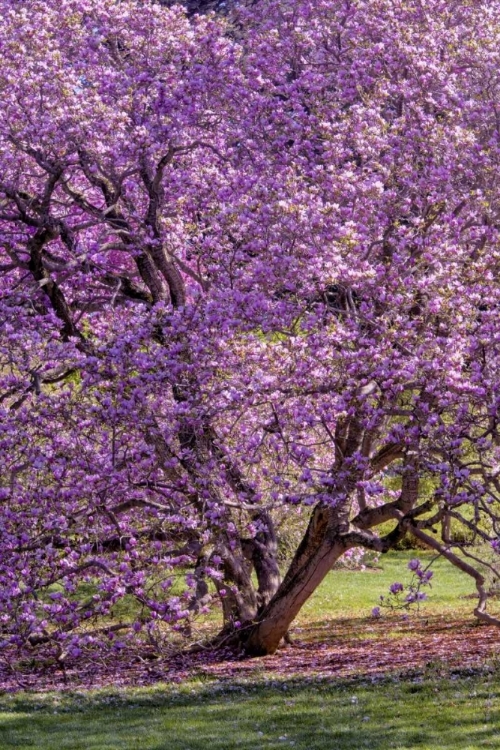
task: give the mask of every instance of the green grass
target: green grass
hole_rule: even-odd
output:
[[[297,620],[298,625],[309,622],[313,619],[340,618],[369,616],[373,607],[378,605],[380,595],[386,595],[390,584],[397,581],[407,584],[411,578],[411,573],[407,568],[408,561],[413,557],[418,557],[425,565],[433,559],[433,554],[419,550],[412,552],[394,552],[381,556],[375,568],[359,572],[336,568],[325,580],[301,611]],[[472,611],[474,603],[469,597],[475,590],[473,580],[443,559],[437,559],[433,565],[434,575],[431,588],[427,587],[423,589],[429,596],[429,600],[422,604],[421,611],[432,613],[461,612],[465,614]]]
[[[47,694],[22,693],[0,696],[0,749],[79,750],[252,750],[286,748],[297,750],[389,750],[476,750],[480,748],[500,748],[500,671],[489,665],[481,671],[452,670],[443,663],[432,664],[408,674],[359,676],[347,679],[321,678],[312,673],[301,674],[300,679],[287,680],[256,664],[256,669],[245,677],[192,678],[180,685],[158,685],[153,688],[66,692]],[[426,553],[400,552],[381,557],[377,569],[360,572],[334,570],[302,611],[296,623],[297,639],[319,643],[324,638],[352,641],[359,638],[381,637],[370,632],[370,612],[393,581],[407,582],[412,574],[405,568],[411,556],[430,559]],[[466,597],[474,591],[471,579],[441,560],[434,565],[435,575],[429,601],[423,605],[421,616],[444,613],[445,617],[472,621],[471,612],[474,602]],[[387,628],[379,626],[381,634],[398,639],[400,618],[387,618]]]
[[[98,693],[35,697],[13,696],[0,699],[0,748],[52,750],[219,750],[258,750],[262,748],[293,748],[297,750],[387,750],[391,748],[410,750],[471,750],[500,747],[500,678],[487,674],[482,676],[441,678],[385,679],[373,684],[361,679],[341,682],[304,682],[267,684],[251,682],[230,685],[189,683],[177,692],[166,686],[120,693]]]

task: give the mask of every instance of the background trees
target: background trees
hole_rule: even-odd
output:
[[[250,654],[274,651],[299,609],[339,557],[357,546],[384,552],[410,532],[474,575],[480,596],[476,614],[487,619],[483,568],[474,549],[455,554],[449,519],[490,548],[497,542],[498,364],[498,30],[492,22],[497,4],[377,2],[364,3],[261,3],[225,18],[186,19],[181,9],[128,1],[1,2],[0,159],[2,456],[1,590],[4,645],[56,644],[60,655],[74,654],[100,636],[87,625],[108,615],[126,594],[139,605],[132,632],[154,634],[161,623],[177,624],[208,606],[216,590],[224,613],[224,635],[234,632]],[[281,583],[277,559],[276,521],[284,513],[310,514],[305,535]],[[188,586],[175,585],[180,570]],[[442,524],[443,539],[431,533]]]

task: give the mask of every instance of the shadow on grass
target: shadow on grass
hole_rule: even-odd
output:
[[[445,679],[430,676],[399,679],[324,681],[298,680],[291,682],[252,681],[236,683],[190,684],[176,690],[168,686],[124,692],[77,693],[54,696],[4,696],[0,701],[0,748],[55,750],[66,748],[73,750],[206,750],[252,750],[293,747],[297,750],[352,750],[366,747],[372,750],[403,749],[474,750],[485,747],[500,748],[500,677],[497,672],[464,677],[451,674]]]

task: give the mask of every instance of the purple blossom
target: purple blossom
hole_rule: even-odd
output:
[[[413,558],[408,563],[408,569],[414,572],[418,571],[421,567],[421,563],[419,559]]]
[[[142,612],[129,637],[160,644],[168,627],[187,632],[186,622],[223,598],[235,625],[258,618],[264,568],[274,583],[272,608],[282,606],[302,583],[292,569],[281,590],[277,538],[311,520],[331,561],[350,536],[330,534],[341,515],[350,529],[369,528],[374,536],[358,542],[372,548],[389,543],[378,518],[394,518],[394,507],[406,510],[394,521],[444,552],[444,544],[418,521],[458,508],[474,508],[480,529],[498,528],[495,477],[500,456],[494,432],[500,406],[498,245],[498,163],[496,82],[500,29],[483,19],[500,15],[500,0],[459,4],[451,25],[447,3],[427,0],[427,11],[408,3],[354,3],[347,17],[343,3],[305,1],[292,10],[280,3],[255,4],[250,19],[243,7],[236,37],[227,34],[227,19],[211,16],[192,21],[178,10],[132,0],[46,0],[21,13],[17,0],[0,0],[1,89],[0,128],[0,606],[2,630],[10,644],[26,651],[35,634],[50,632],[55,654],[110,647],[104,634],[124,599]],[[433,573],[413,558],[409,586],[394,582],[380,606],[405,606],[423,601]],[[434,488],[430,499],[418,479],[425,475]],[[363,552],[351,550],[346,558],[357,562]]]
[[[402,592],[404,589],[403,583],[395,582],[389,587],[389,590],[391,594],[395,595]]]

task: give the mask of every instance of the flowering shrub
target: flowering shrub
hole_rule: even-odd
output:
[[[428,597],[426,592],[420,591],[425,586],[431,587],[431,580],[433,576],[433,571],[429,570],[429,565],[424,568],[420,560],[415,558],[408,563],[408,568],[413,574],[409,583],[405,585],[399,582],[395,582],[390,585],[388,595],[380,595],[380,605],[373,608],[372,613],[373,617],[380,617],[382,608],[392,611],[406,610],[407,611],[415,607],[419,609],[421,602],[425,601]]]

